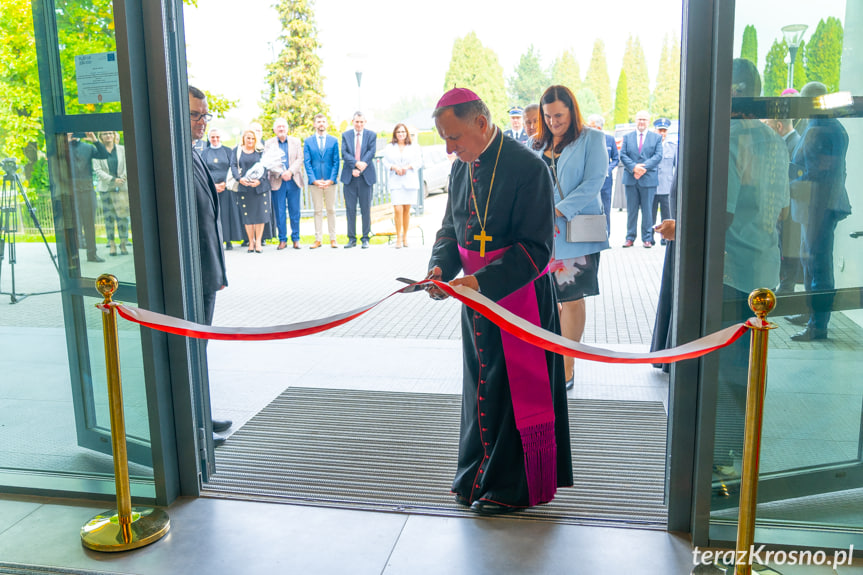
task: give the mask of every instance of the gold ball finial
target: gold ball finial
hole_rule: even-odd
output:
[[[96,281],[96,288],[106,299],[110,299],[113,294],[115,293],[119,286],[119,282],[117,278],[110,274],[101,274]]]
[[[773,291],[767,288],[758,288],[750,293],[748,300],[749,307],[758,317],[762,319],[774,309],[776,304],[776,297]]]

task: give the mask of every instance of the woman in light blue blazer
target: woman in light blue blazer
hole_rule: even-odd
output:
[[[552,86],[546,90],[540,100],[542,112],[537,134],[528,145],[549,166],[555,186],[555,224],[554,257],[549,267],[554,278],[560,304],[561,332],[563,336],[579,342],[583,334],[586,318],[585,297],[599,294],[598,277],[599,251],[610,248],[606,233],[595,241],[568,242],[566,236],[567,222],[580,215],[603,215],[600,191],[606,177],[608,162],[605,138],[602,132],[586,127],[580,112],[576,98],[569,89],[563,86]],[[568,389],[574,386],[574,359],[565,356],[565,371]]]

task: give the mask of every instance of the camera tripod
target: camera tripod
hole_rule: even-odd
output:
[[[0,291],[0,294],[10,295],[10,303],[14,304],[19,302],[31,295],[41,295],[58,292],[58,290],[44,292],[22,293],[16,292],[15,275],[15,266],[17,262],[16,243],[16,234],[18,230],[18,210],[16,193],[22,198],[35,225],[39,231],[54,266],[59,276],[59,266],[40,224],[35,211],[25,192],[18,176],[16,163],[14,158],[7,158],[2,160],[2,167],[4,174],[0,191],[0,278],[2,278],[2,265],[8,249],[8,259],[11,275],[11,292]]]

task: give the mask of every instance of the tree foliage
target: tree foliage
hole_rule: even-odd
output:
[[[748,25],[744,28],[740,58],[747,59],[757,66],[757,55],[758,51],[757,44],[757,33],[755,27],[752,25]]]
[[[508,82],[508,88],[511,103],[521,106],[538,102],[543,92],[549,85],[549,75],[542,67],[539,51],[531,44],[525,53],[521,55],[519,62]]]
[[[263,91],[262,114],[258,119],[266,131],[277,117],[285,117],[292,132],[307,132],[312,130],[314,116],[319,113],[329,116],[329,108],[325,101],[321,71],[322,62],[317,53],[319,47],[312,0],[281,0],[275,8],[282,25],[282,32],[279,37],[282,47],[276,61],[267,66],[267,85]]]
[[[656,117],[664,117],[670,119],[675,119],[679,117],[680,71],[680,45],[679,40],[676,36],[666,35],[663,42],[656,81],[656,85],[650,108]]]
[[[582,117],[586,120],[589,115],[596,114],[602,114],[600,103],[591,89],[583,85],[575,94]]]
[[[788,65],[786,61],[789,51],[786,43],[784,39],[774,41],[765,58],[765,66],[762,78],[762,96],[767,97],[775,97],[780,96],[782,91],[787,87],[788,75]],[[803,56],[806,44],[802,42],[795,59],[793,86],[799,91],[807,82],[807,72],[803,63]]]
[[[465,36],[454,41],[449,68],[445,76],[444,91],[457,87],[468,88],[478,94],[488,106],[496,123],[505,126],[508,122],[508,113],[507,98],[503,70],[494,51],[482,44],[475,32],[472,31]]]
[[[613,121],[613,125],[621,124],[625,124],[630,122],[632,115],[630,111],[628,96],[627,76],[625,70],[621,69],[616,89],[614,106]]]
[[[630,111],[634,114],[641,110],[648,110],[650,97],[649,80],[646,59],[638,37],[630,35],[627,40],[624,52],[622,68],[626,71],[629,107]]]
[[[24,154],[27,148],[37,149],[44,148],[44,135],[42,131],[41,97],[39,85],[31,2],[27,0],[0,0],[0,55],[0,154],[17,158],[22,166],[26,163],[30,154]]]
[[[591,60],[585,79],[585,84],[596,96],[600,104],[602,110],[602,114],[607,117],[610,113],[612,108],[610,81],[608,73],[607,62],[604,43],[601,39],[597,39],[594,43]]]
[[[553,62],[551,70],[551,85],[562,85],[568,87],[575,94],[579,92],[582,83],[580,69],[579,65],[572,50],[566,50]]]
[[[806,47],[806,74],[809,81],[817,81],[826,85],[829,92],[839,91],[841,60],[843,47],[844,33],[841,22],[836,17],[830,17],[826,20],[820,20]],[[798,72],[795,65],[795,77]]]

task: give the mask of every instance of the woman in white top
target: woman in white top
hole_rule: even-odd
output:
[[[410,209],[416,202],[419,186],[419,170],[422,164],[422,159],[420,147],[412,144],[408,128],[405,124],[400,123],[395,126],[391,143],[386,147],[383,157],[383,164],[388,173],[388,187],[394,210],[394,218],[396,230],[396,248],[407,247],[406,233],[409,227]]]

